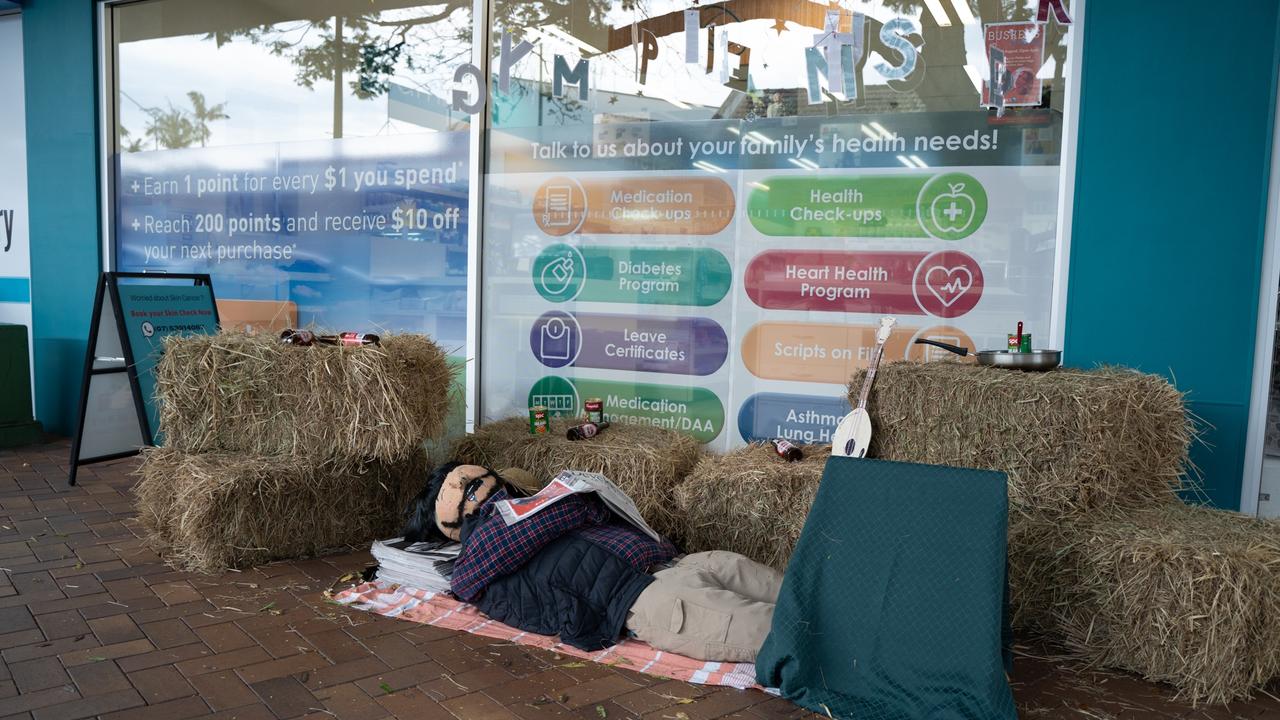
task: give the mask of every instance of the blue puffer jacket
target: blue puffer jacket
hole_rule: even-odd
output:
[[[516,571],[492,581],[475,604],[480,611],[493,619],[528,632],[547,635],[559,635],[562,642],[585,651],[599,650],[615,644],[621,635],[629,610],[639,595],[653,580],[652,576],[638,571],[616,555],[575,533],[571,533],[552,542]]]

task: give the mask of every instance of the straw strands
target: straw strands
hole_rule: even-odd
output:
[[[1169,501],[1186,482],[1189,446],[1196,433],[1180,392],[1160,376],[1119,369],[1080,370],[1062,369],[1041,373],[1011,371],[956,362],[894,363],[881,367],[868,404],[875,428],[869,455],[881,459],[999,470],[1008,474],[1010,511],[1042,517],[1067,517],[1099,508],[1148,506]],[[850,399],[855,403],[862,384],[861,372],[850,381]]]
[[[444,352],[427,336],[393,334],[382,339],[382,346],[344,347],[321,345],[305,347],[283,345],[274,336],[227,333],[168,338],[156,373],[162,430],[168,447],[190,453],[234,451],[258,456],[293,455],[336,459],[357,457],[392,461],[409,457],[425,439],[443,434],[453,376]]]
[[[728,549],[780,570],[785,569],[815,496],[830,450],[830,445],[799,446],[805,457],[794,463],[784,461],[770,446],[753,445],[718,456],[709,456],[700,461],[687,480],[675,488],[676,504],[683,518],[688,552]]]
[[[152,540],[175,567],[196,572],[217,572],[227,568],[249,567],[276,559],[304,557],[366,545],[372,540],[396,535],[402,523],[404,509],[427,477],[428,457],[421,449],[398,461],[325,460],[319,462],[303,457],[260,457],[229,453],[188,454],[168,448],[146,449],[139,472],[141,479],[134,488],[140,520],[151,533]]]
[[[1246,697],[1280,673],[1280,522],[1258,520],[1220,511],[1175,502],[1143,510],[1110,510],[1069,524],[1015,520],[1010,529],[1010,578],[1017,623],[1050,634],[1080,656],[1098,665],[1135,671],[1150,680],[1172,683],[1186,699],[1220,702]]]

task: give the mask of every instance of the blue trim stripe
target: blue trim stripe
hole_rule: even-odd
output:
[[[13,303],[30,303],[30,281],[28,278],[14,277],[0,277],[0,302]]]

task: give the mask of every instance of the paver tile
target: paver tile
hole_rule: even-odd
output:
[[[88,696],[120,691],[131,688],[132,684],[116,663],[104,661],[76,666],[67,669],[68,673],[82,696]]]
[[[128,675],[129,679],[146,700],[148,704],[158,704],[195,694],[195,690],[178,671],[171,666],[162,666],[134,672]]]
[[[321,702],[304,686],[292,677],[270,679],[250,686],[278,719],[297,717],[322,706]]]
[[[60,661],[55,657],[45,657],[14,663],[9,668],[14,683],[21,693],[27,693],[65,685],[71,681]]]
[[[189,682],[203,700],[215,711],[223,710],[251,704],[257,702],[257,696],[248,685],[241,680],[234,671],[229,670],[203,674],[190,678]]]

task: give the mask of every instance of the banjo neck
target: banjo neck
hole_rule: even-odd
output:
[[[870,391],[875,379],[880,361],[883,355],[884,347],[884,341],[879,341],[877,345],[869,366],[867,372],[860,394],[857,408],[865,411],[868,400]]]

